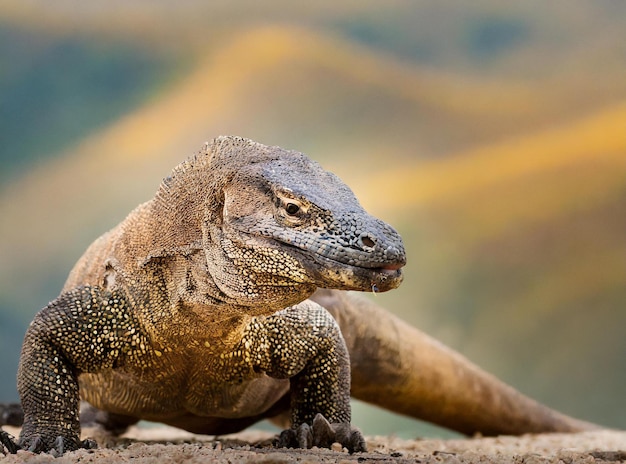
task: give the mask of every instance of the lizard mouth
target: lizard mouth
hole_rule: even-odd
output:
[[[359,278],[357,280],[367,284],[367,288],[358,288],[362,291],[370,291],[374,293],[383,292],[397,288],[401,283],[403,279],[403,274],[401,269],[403,265],[396,264],[373,268],[369,268],[355,267],[354,276]]]
[[[265,245],[291,255],[299,262],[309,277],[310,283],[320,288],[361,291],[377,293],[384,292],[397,288],[403,280],[402,267],[406,264],[403,256],[393,262],[372,262],[365,266],[352,263],[348,263],[329,257],[307,248],[272,237],[259,235],[245,234],[251,237],[263,241]]]
[[[361,291],[378,293],[394,289],[400,285],[403,279],[402,268],[405,262],[389,263],[383,263],[375,267],[365,267],[346,263],[318,254],[314,254],[315,259],[311,266],[310,256],[305,268],[312,273],[318,287],[324,288]]]

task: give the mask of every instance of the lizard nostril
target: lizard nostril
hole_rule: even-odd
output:
[[[359,240],[361,245],[366,247],[373,248],[375,245],[375,241],[370,237],[366,235],[363,235],[359,237]]]

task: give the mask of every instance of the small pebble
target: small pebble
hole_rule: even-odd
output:
[[[342,452],[343,448],[341,444],[337,442],[336,442],[331,445],[331,450],[338,452]]]

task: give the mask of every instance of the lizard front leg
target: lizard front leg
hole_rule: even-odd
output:
[[[24,412],[24,422],[17,447],[37,452],[48,451],[54,449],[59,453],[83,447],[96,446],[92,441],[80,441],[78,374],[84,372],[92,372],[117,366],[122,353],[128,355],[135,343],[132,334],[136,333],[135,324],[127,310],[126,300],[120,295],[103,291],[94,287],[81,287],[63,294],[39,312],[28,329],[24,340],[18,373],[18,388]]]
[[[281,433],[277,444],[282,447],[298,447],[309,448],[313,446],[328,447],[334,442],[338,442],[351,451],[366,451],[365,441],[360,432],[350,426],[351,413],[350,402],[350,369],[349,356],[338,325],[329,313],[315,302],[307,301],[278,312],[271,316],[253,319],[245,331],[242,341],[243,353],[249,356],[254,368],[276,378],[290,378],[292,428]]]

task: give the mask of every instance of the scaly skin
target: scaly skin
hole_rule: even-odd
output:
[[[321,306],[307,299],[317,287],[369,290],[374,284],[381,292],[399,286],[405,254],[401,238],[391,227],[365,213],[350,190],[340,180],[300,153],[264,146],[245,139],[227,137],[218,139],[173,171],[163,182],[154,199],[138,207],[120,225],[96,241],[73,269],[60,296],[37,315],[25,338],[18,376],[18,387],[25,415],[19,446],[44,451],[61,445],[66,451],[79,447],[79,394],[96,408],[129,418],[128,422],[141,418],[165,422],[196,430],[207,430],[215,423],[282,412],[276,405],[288,405],[294,433],[282,434],[281,444],[309,446],[330,429],[325,420],[313,421],[319,413],[340,431],[345,445],[357,452],[365,447],[361,435],[350,428],[350,373],[348,353],[337,323]],[[306,439],[310,425],[313,435]]]
[[[118,432],[140,419],[159,421],[197,433],[220,434],[238,431],[259,420],[290,415],[291,425],[278,439],[279,446],[329,446],[336,440],[354,452],[366,449],[362,434],[350,426],[350,388],[356,397],[468,433],[512,433],[583,430],[593,426],[564,416],[531,401],[378,307],[339,290],[386,291],[399,286],[406,258],[401,238],[391,227],[366,213],[346,185],[304,155],[234,137],[220,137],[178,167],[162,183],[154,198],[135,209],[121,224],[95,241],[74,267],[59,297],[41,311],[27,330],[17,381],[25,416],[18,446],[36,451],[64,451],[93,445],[79,440],[79,396],[91,404],[93,419]],[[17,449],[4,433],[0,440],[10,450]]]

